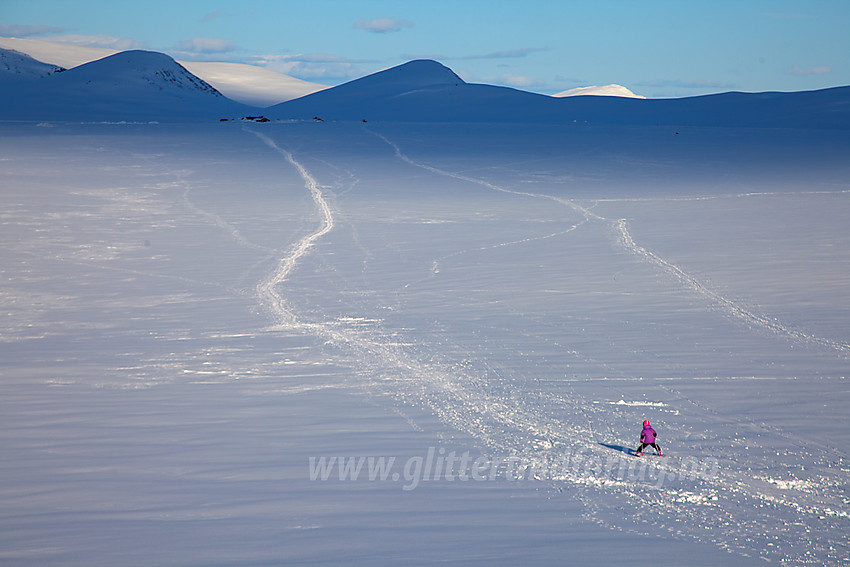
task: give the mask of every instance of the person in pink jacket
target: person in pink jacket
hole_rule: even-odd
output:
[[[635,452],[636,455],[641,456],[645,448],[649,446],[654,448],[659,456],[663,456],[660,447],[656,441],[657,435],[656,431],[651,426],[648,420],[643,421],[643,429],[640,436],[641,444],[639,448]]]

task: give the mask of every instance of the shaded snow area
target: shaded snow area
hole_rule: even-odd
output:
[[[850,136],[843,130],[634,127],[591,125],[395,124],[371,122],[152,125],[6,124],[0,137],[0,384],[0,560],[8,566],[368,565],[844,565],[850,562],[848,500],[850,313]],[[664,457],[633,455],[644,418],[657,429]]]

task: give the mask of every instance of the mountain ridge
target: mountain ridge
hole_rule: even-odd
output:
[[[87,84],[100,83],[102,87],[116,87],[131,84],[137,87],[148,85],[161,89],[182,89],[189,93],[202,93],[216,97],[224,97],[221,93],[205,81],[194,75],[168,55],[158,52],[142,50],[128,50],[74,68],[65,72],[62,80],[73,81],[85,80]]]
[[[260,114],[279,120],[312,120],[416,122],[478,122],[634,125],[638,126],[675,126],[844,129],[850,130],[850,87],[836,87],[812,91],[752,93],[731,92],[677,99],[647,99],[593,96],[554,97],[506,87],[466,82],[445,65],[429,59],[415,60],[336,86],[266,108],[253,107],[232,101],[166,54],[140,50],[125,51],[60,72],[24,55],[0,49],[15,70],[30,70],[20,73],[7,70],[6,79],[0,83],[0,95],[5,103],[0,110],[0,120],[64,120],[68,121],[119,120],[176,121],[221,119]]]
[[[63,67],[46,63],[39,61],[24,53],[11,49],[6,49],[0,48],[0,76],[4,77],[8,80],[14,78],[39,78],[48,76],[66,70]]]
[[[8,120],[114,121],[172,121],[210,119],[216,115],[248,112],[257,110],[229,100],[213,87],[191,73],[169,56],[158,52],[132,50],[119,53],[57,73],[42,77],[23,78],[4,82],[0,87],[0,95],[5,103],[0,108],[0,118]],[[35,60],[27,57],[22,64],[29,65]]]
[[[677,99],[648,99],[584,95],[558,98],[505,87],[464,82],[448,68],[435,61],[415,60],[393,68],[265,109],[269,117],[281,119],[307,119],[318,116],[324,120],[364,121],[449,122],[523,122],[730,127],[777,127],[850,129],[850,86],[789,93],[724,93]]]
[[[175,58],[178,63],[234,101],[256,107],[265,107],[302,96],[328,87],[324,85],[301,80],[265,67],[242,63],[216,62],[205,61],[199,62],[179,60]],[[114,49],[82,46],[70,43],[62,43],[45,40],[0,37],[0,48],[11,49],[29,56],[38,61],[66,69],[70,69],[121,52]]]

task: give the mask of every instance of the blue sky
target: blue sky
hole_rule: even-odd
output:
[[[727,91],[805,90],[850,84],[850,0],[678,0],[674,1],[598,0],[575,1],[563,0],[435,0],[412,2],[401,0],[205,1],[1,0],[0,5],[0,36],[37,38],[121,49],[140,48],[164,52],[178,59],[228,61],[258,64],[310,81],[334,85],[416,58],[432,58],[444,63],[468,81],[504,85],[549,94],[580,86],[619,83],[647,97],[686,96]]]

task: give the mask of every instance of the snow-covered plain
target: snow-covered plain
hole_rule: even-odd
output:
[[[0,418],[0,556],[7,565],[288,565],[292,564],[637,565],[840,565],[850,561],[848,509],[850,277],[850,137],[846,129],[754,128],[539,124],[280,121],[262,124],[212,121],[187,124],[85,124],[65,122],[10,122],[0,126],[1,237]],[[644,418],[656,425],[665,458],[630,455]]]

